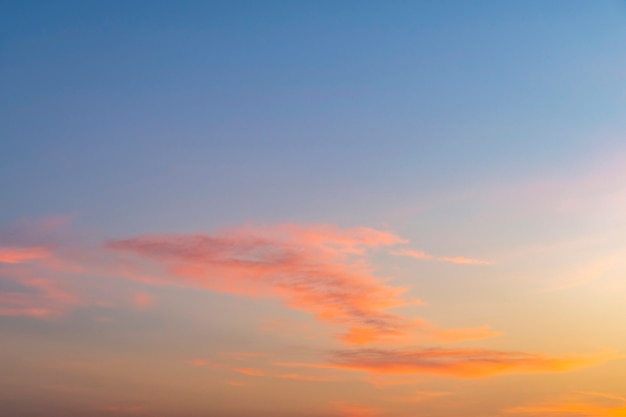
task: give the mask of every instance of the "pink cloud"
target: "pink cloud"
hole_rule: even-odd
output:
[[[37,259],[47,258],[50,254],[50,249],[40,246],[34,246],[32,247],[0,247],[0,263],[7,263],[12,264],[21,263]]]
[[[497,336],[486,327],[444,330],[417,318],[411,319],[386,311],[391,308],[415,304],[401,298],[406,289],[385,285],[383,279],[374,276],[364,257],[366,250],[407,242],[394,234],[365,228],[341,229],[326,225],[310,225],[306,226],[286,225],[253,227],[249,225],[215,234],[141,236],[123,240],[110,241],[106,247],[127,257],[124,265],[129,277],[145,282],[180,285],[252,297],[271,297],[280,299],[288,307],[313,314],[318,321],[343,325],[347,330],[338,338],[345,343],[360,344],[375,342],[408,342],[415,338],[440,342],[451,342]],[[150,267],[150,274],[141,274]]]
[[[452,263],[459,264],[482,265],[489,265],[492,263],[490,262],[485,260],[469,258],[461,257],[441,257],[436,259],[440,260],[439,261]]]
[[[429,260],[434,259],[434,257],[422,251],[418,251],[409,249],[400,249],[402,250],[397,250],[390,252],[394,255],[399,256],[404,256],[411,257],[416,259],[425,260]]]
[[[135,308],[139,310],[144,310],[152,306],[156,302],[156,298],[154,296],[144,293],[136,293],[132,299],[132,303]]]
[[[62,314],[78,306],[96,303],[114,305],[116,298],[125,296],[111,293],[110,286],[104,286],[112,278],[132,280],[147,284],[187,286],[251,297],[271,297],[279,299],[288,307],[313,314],[318,321],[342,326],[346,329],[339,337],[344,343],[361,344],[380,341],[392,342],[409,341],[417,332],[421,340],[428,339],[444,342],[475,338],[490,337],[495,333],[478,329],[442,330],[422,320],[408,318],[389,312],[390,308],[414,304],[401,298],[406,289],[385,285],[385,280],[375,276],[365,259],[366,251],[407,242],[395,234],[362,227],[341,229],[328,225],[309,225],[245,226],[215,234],[143,236],[109,242],[105,250],[53,237],[53,232],[60,234],[58,221],[49,225],[37,226],[13,235],[22,240],[48,243],[23,246],[9,245],[1,249],[0,278],[14,283],[9,291],[0,288],[0,314],[40,317]],[[130,298],[135,309],[143,310],[151,306],[156,299],[141,290]]]
[[[63,286],[59,280],[51,273],[47,272],[48,266],[37,262],[34,259],[26,264],[10,264],[0,265],[0,282],[4,282],[4,289],[0,291],[0,315],[43,317],[61,314],[79,303],[77,296]]]
[[[314,314],[319,321],[343,324],[349,329],[341,339],[349,343],[363,343],[397,337],[405,337],[416,325],[410,320],[385,311],[390,308],[408,304],[400,298],[405,289],[388,286],[372,275],[371,270],[360,256],[367,249],[404,242],[401,238],[389,233],[363,228],[342,230],[329,226],[307,226],[284,225],[272,227],[245,227],[224,232],[217,235],[184,235],[144,236],[109,242],[107,248],[126,253],[131,253],[161,265],[166,269],[161,278],[174,284],[200,287],[211,290],[255,297],[278,297],[289,307]]]
[[[449,257],[447,256],[439,257],[425,253],[426,252],[407,249],[403,249],[399,250],[395,250],[391,252],[393,255],[410,257],[415,259],[424,260],[431,260],[458,264],[479,265],[490,265],[491,262],[484,260],[462,257]]]

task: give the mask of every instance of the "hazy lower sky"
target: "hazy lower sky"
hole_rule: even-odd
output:
[[[2,1],[0,14],[0,414],[15,417],[147,416],[155,417],[626,417],[626,84],[626,2],[614,0],[259,1]]]

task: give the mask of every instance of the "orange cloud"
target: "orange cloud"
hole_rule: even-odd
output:
[[[232,370],[234,371],[245,375],[252,376],[265,376],[266,374],[265,372],[259,369],[251,368],[236,368]]]
[[[432,260],[451,263],[460,264],[486,265],[490,265],[491,262],[483,260],[471,258],[461,257],[439,257],[428,254],[422,251],[411,250],[409,249],[403,249],[401,250],[397,250],[390,252],[394,255],[399,256],[405,256],[421,260]]]
[[[470,349],[434,349],[405,350],[361,349],[338,351],[331,355],[331,360],[327,363],[275,363],[281,366],[325,368],[367,372],[374,374],[389,375],[432,374],[463,378],[483,377],[500,374],[556,372],[562,372],[585,366],[597,364],[618,357],[613,354],[599,354],[587,356],[553,357],[533,353]]]
[[[201,359],[195,359],[188,362],[191,364],[191,365],[200,367],[201,366],[206,366],[210,363],[208,361]]]
[[[36,259],[40,259],[48,257],[50,254],[50,249],[42,246],[35,246],[31,247],[0,247],[0,263],[7,263],[12,264],[21,263]]]

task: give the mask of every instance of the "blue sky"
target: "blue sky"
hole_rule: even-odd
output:
[[[404,205],[411,194],[446,187],[465,187],[469,181],[492,181],[494,177],[514,178],[552,171],[613,145],[613,132],[623,127],[625,8],[618,2],[558,1],[488,2],[439,2],[319,2],[301,5],[290,2],[110,2],[98,5],[81,3],[12,2],[3,15],[2,103],[4,148],[3,187],[19,194],[3,212],[6,220],[19,216],[38,216],[50,211],[76,213],[88,223],[133,222],[139,218],[170,222],[158,207],[164,199],[176,199],[198,219],[209,209],[236,222],[280,209],[280,217],[298,217],[311,204],[315,206],[309,216],[330,203],[345,207],[342,196],[381,210],[378,194]],[[125,201],[125,207],[111,213],[109,201]]]

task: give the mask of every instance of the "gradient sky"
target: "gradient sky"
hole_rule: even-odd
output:
[[[427,1],[2,1],[0,20],[0,408],[11,417],[147,416],[163,417],[626,417],[626,2],[603,0]]]

